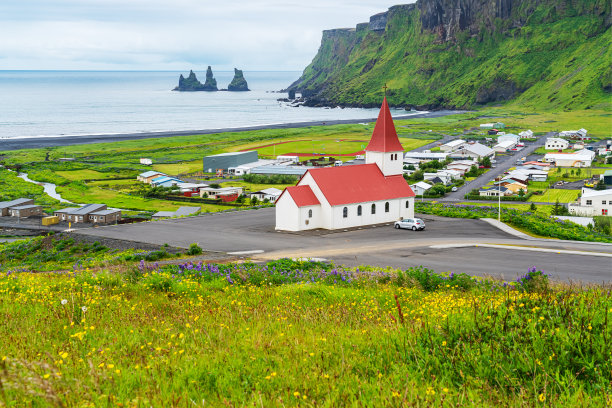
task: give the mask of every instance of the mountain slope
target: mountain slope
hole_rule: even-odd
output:
[[[606,0],[450,0],[419,0],[416,4],[395,6],[352,29],[339,29],[324,31],[320,49],[299,80],[288,88],[302,92],[309,105],[375,106],[380,103],[384,83],[388,85],[388,101],[395,106],[414,106],[426,108],[466,108],[478,105],[512,100],[524,106],[548,109],[583,109],[610,102],[612,88],[610,64],[612,60],[610,3]]]

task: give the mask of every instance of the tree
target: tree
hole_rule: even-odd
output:
[[[600,179],[597,183],[595,187],[595,190],[606,190],[606,186],[604,180],[602,179]]]
[[[551,212],[552,215],[565,215],[569,214],[568,208],[560,204],[558,198]]]
[[[257,205],[259,202],[258,198],[256,196],[252,196],[250,199],[251,205]]]
[[[480,162],[480,164],[486,168],[490,168],[491,166],[491,161],[489,157],[484,157]]]
[[[524,189],[521,188],[518,193],[519,198],[522,198],[520,199],[524,198],[525,194],[525,193]]]
[[[530,210],[530,211],[534,212],[538,210],[537,209],[536,204],[532,202],[529,208]]]

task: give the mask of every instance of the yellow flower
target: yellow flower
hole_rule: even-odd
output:
[[[50,376],[50,374],[44,374],[43,377],[44,379],[48,379]]]
[[[107,368],[111,369],[114,368],[114,364],[109,364],[108,363]]]
[[[299,397],[300,395],[300,393],[296,391],[297,392],[295,392],[292,394],[296,397]]]
[[[445,342],[444,340],[442,343],[442,346],[446,346],[447,344],[446,340]]]
[[[538,398],[540,402],[544,402],[546,400],[546,396],[542,393],[540,394],[539,394]]]

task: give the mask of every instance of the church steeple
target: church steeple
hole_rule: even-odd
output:
[[[394,152],[403,151],[403,147],[399,141],[387,101],[385,96],[383,101],[371,139],[365,150],[367,151],[382,152]]]
[[[387,101],[385,96],[383,101],[371,139],[365,150],[366,154],[366,163],[376,163],[379,167],[385,176],[396,175],[401,175],[403,171],[403,149],[396,132]]]

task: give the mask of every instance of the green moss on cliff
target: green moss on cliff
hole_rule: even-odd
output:
[[[298,81],[289,88],[304,92],[312,104],[376,105],[381,101],[383,84],[389,85],[388,97],[391,104],[425,107],[472,107],[476,105],[511,101],[522,106],[558,110],[583,109],[611,102],[611,80],[610,63],[612,56],[609,3],[598,0],[584,0],[569,2],[534,2],[526,0],[513,5],[512,14],[505,19],[486,16],[486,11],[478,12],[467,28],[461,29],[440,25],[434,30],[423,29],[423,10],[429,1],[423,0],[415,8],[401,7],[393,8],[388,12],[386,31],[354,30],[331,30],[325,32],[319,52]],[[455,30],[452,38],[447,38],[450,30]],[[473,30],[479,23],[480,29]]]

